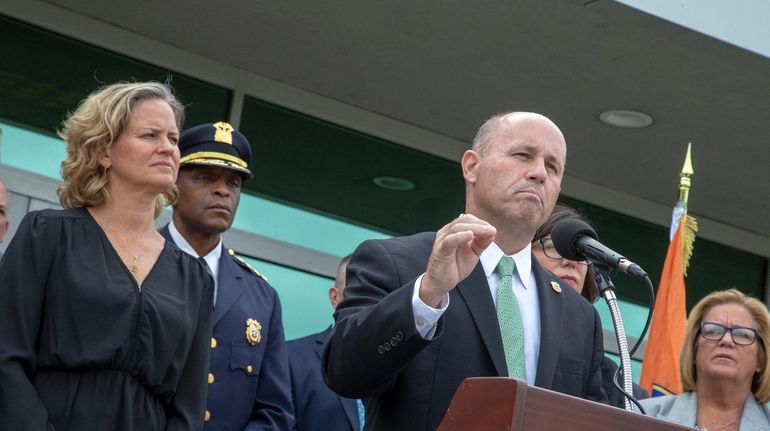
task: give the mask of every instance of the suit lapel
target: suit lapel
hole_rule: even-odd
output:
[[[508,376],[508,373],[499,325],[496,311],[482,265],[479,263],[465,280],[459,283],[457,289],[468,307],[497,372],[501,376]]]
[[[555,278],[549,275],[537,262],[533,256],[532,263],[533,270],[538,291],[538,297],[540,305],[540,320],[541,328],[540,343],[536,379],[535,384],[540,387],[551,387],[560,351],[562,332],[562,312],[564,300],[563,293],[557,292],[551,287],[551,282],[558,282]],[[563,284],[562,289],[571,288]]]
[[[245,287],[245,282],[237,270],[237,265],[223,247],[222,253],[219,262],[219,268],[216,304],[214,308],[214,326],[222,319],[233,306],[244,292]]]
[[[314,351],[317,356],[320,360],[323,349],[324,343],[326,339],[331,331],[332,327],[330,327],[316,335],[315,340]]]
[[[345,398],[338,396],[338,398],[342,408],[344,411],[347,418],[350,423],[351,429],[355,430],[359,430],[358,407],[355,400],[351,399]]]

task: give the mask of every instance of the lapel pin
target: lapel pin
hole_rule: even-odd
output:
[[[562,290],[559,283],[554,281],[551,281],[550,283],[553,290],[558,293],[561,293]]]

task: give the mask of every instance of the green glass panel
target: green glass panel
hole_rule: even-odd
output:
[[[632,303],[624,301],[618,301],[618,306],[622,317],[625,330],[627,336],[631,337],[640,338],[648,313],[648,308]],[[598,312],[601,320],[603,329],[614,332],[614,327],[609,307],[606,301],[601,297],[594,305]]]
[[[0,122],[0,128],[3,132],[0,136],[0,163],[59,180],[61,179],[60,171],[61,163],[66,155],[64,142],[60,139],[34,132],[8,124]]]
[[[341,257],[350,253],[362,242],[367,239],[383,239],[389,235],[318,214],[306,211],[256,196],[250,195],[242,195],[238,210],[233,226],[237,228],[300,246],[317,250],[336,255]]]
[[[252,143],[254,179],[244,184],[251,192],[353,223],[395,234],[406,234],[437,229],[456,217],[464,209],[464,186],[459,164],[329,123],[255,99],[246,97],[240,129]],[[416,187],[405,191],[390,190],[376,186],[373,181],[377,177],[396,177],[411,181]]]
[[[81,99],[100,86],[120,81],[154,80],[163,82],[170,81],[180,99],[186,106],[186,124],[190,125],[226,119],[229,108],[230,91],[208,83],[156,66],[142,62],[0,15],[0,111],[0,119],[25,125],[52,135],[60,126],[68,111],[74,110]]]
[[[281,301],[285,334],[287,340],[298,338],[323,330],[333,322],[333,309],[328,298],[328,290],[333,284],[333,280],[247,257],[242,257],[269,280],[268,281],[277,291]]]

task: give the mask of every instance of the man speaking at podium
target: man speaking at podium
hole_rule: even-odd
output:
[[[472,149],[465,152],[460,163],[466,184],[466,212],[437,231],[398,238],[366,241],[357,248],[348,266],[346,296],[335,312],[336,325],[326,345],[322,365],[328,385],[342,396],[363,399],[366,409],[366,430],[434,430],[439,425],[459,384],[468,377],[489,376],[511,376],[537,386],[596,401],[607,400],[601,388],[602,330],[598,315],[589,303],[532,259],[530,243],[537,228],[548,218],[558,198],[566,160],[566,144],[560,129],[546,117],[534,113],[516,112],[493,116],[478,130]]]

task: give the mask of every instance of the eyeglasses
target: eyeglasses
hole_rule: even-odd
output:
[[[721,341],[726,332],[730,332],[732,339],[735,344],[745,346],[753,344],[758,335],[758,331],[752,328],[740,327],[727,327],[717,323],[711,322],[702,322],[700,326],[700,334],[706,339],[712,341]]]
[[[548,258],[556,260],[560,260],[564,258],[556,251],[552,241],[550,237],[546,236],[537,240],[537,241],[542,247],[544,255]],[[586,260],[582,261],[574,261],[577,263],[583,265],[588,265],[591,263]]]

